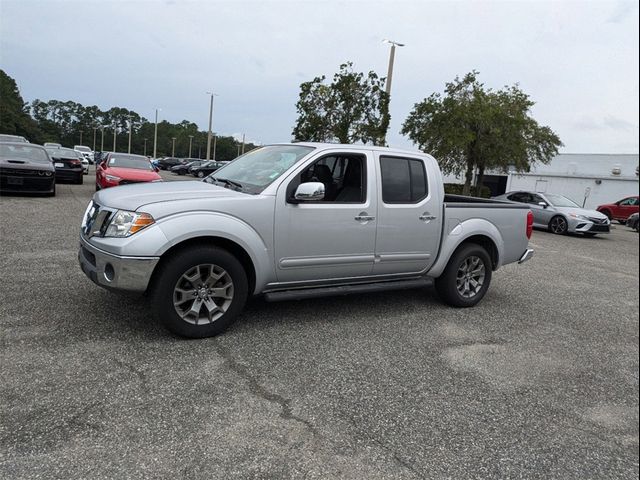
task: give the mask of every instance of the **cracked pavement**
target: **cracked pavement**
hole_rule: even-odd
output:
[[[3,478],[221,478],[347,478],[358,479],[407,478],[630,478],[638,475],[638,235],[617,224],[611,235],[593,238],[559,237],[536,230],[532,242],[537,254],[528,264],[506,266],[495,274],[487,298],[475,309],[455,310],[440,304],[432,290],[414,290],[280,303],[252,299],[238,322],[225,334],[213,339],[191,341],[175,338],[153,322],[144,299],[105,292],[85,278],[77,264],[77,236],[81,216],[94,188],[86,176],[84,186],[60,185],[56,198],[0,196],[0,323],[2,330],[1,371],[0,474]]]

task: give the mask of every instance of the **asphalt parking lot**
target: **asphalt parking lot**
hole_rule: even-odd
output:
[[[81,272],[77,260],[78,231],[81,215],[94,191],[93,178],[81,186],[59,185],[56,198],[0,196],[0,321],[2,326],[0,476],[4,478],[341,478],[364,479],[393,478],[630,478],[638,476],[638,234],[617,224],[611,235],[593,238],[559,237],[537,230],[531,240],[537,255],[525,265],[509,265],[496,273],[486,299],[474,309],[453,309],[440,304],[431,289],[279,303],[253,299],[238,322],[224,336],[191,342],[173,337],[151,320],[145,299],[112,294],[92,284]]]

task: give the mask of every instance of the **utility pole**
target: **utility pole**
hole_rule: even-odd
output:
[[[129,116],[129,129],[128,148],[128,152],[130,155],[131,151],[132,135],[132,125],[131,116]]]
[[[114,119],[114,130],[113,147],[113,152],[116,152],[116,146],[117,128],[117,123]]]
[[[158,119],[158,108],[156,108],[155,111],[155,120],[154,137],[153,158],[157,158],[157,139]]]
[[[240,155],[240,148],[241,148],[239,144],[237,146],[237,151],[238,149],[237,153],[237,157],[241,156]]]
[[[101,128],[101,152],[105,151],[104,150],[104,125],[101,125],[100,130]]]
[[[212,159],[214,162],[216,158],[216,148],[217,138],[217,134],[214,134],[213,154]]]
[[[210,160],[212,132],[213,106],[214,108],[214,96],[218,96],[212,92],[205,92],[210,95],[209,123],[207,141],[206,160]]]
[[[96,145],[96,141],[97,127],[93,127],[93,150],[95,153]]]
[[[175,145],[176,137],[172,137],[172,157],[175,157]]]
[[[243,132],[242,141],[242,146],[241,153],[244,154],[245,150],[245,135]]]
[[[189,149],[188,158],[191,158],[192,154],[192,145],[193,135],[189,135]],[[215,157],[215,146],[214,148],[214,159]]]

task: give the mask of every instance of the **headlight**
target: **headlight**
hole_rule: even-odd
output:
[[[107,180],[112,181],[120,181],[121,179],[122,178],[115,176],[106,174],[108,175],[105,176]]]
[[[107,237],[128,237],[150,225],[156,222],[151,215],[146,213],[130,212],[131,211],[118,210],[110,221],[104,236]]]
[[[569,214],[569,215],[574,218],[579,219],[585,221],[591,221],[591,219],[583,215],[572,213]]]

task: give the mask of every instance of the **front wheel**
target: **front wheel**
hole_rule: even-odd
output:
[[[231,325],[244,306],[248,293],[248,280],[244,269],[236,257],[224,250],[211,246],[202,245],[190,248],[178,253],[165,261],[160,268],[151,291],[154,316],[171,331],[178,335],[190,338],[202,338],[214,336],[222,332]]]
[[[568,224],[566,219],[562,216],[559,215],[552,218],[549,224],[549,228],[551,232],[555,234],[562,235],[566,234],[568,230]]]
[[[488,253],[482,246],[470,243],[463,246],[454,253],[443,273],[435,282],[436,289],[441,299],[446,303],[455,307],[472,307],[482,300],[490,284],[492,276],[492,264]]]
[[[203,178],[204,177],[204,173],[201,171],[200,170],[197,174],[198,179],[199,178]]]

